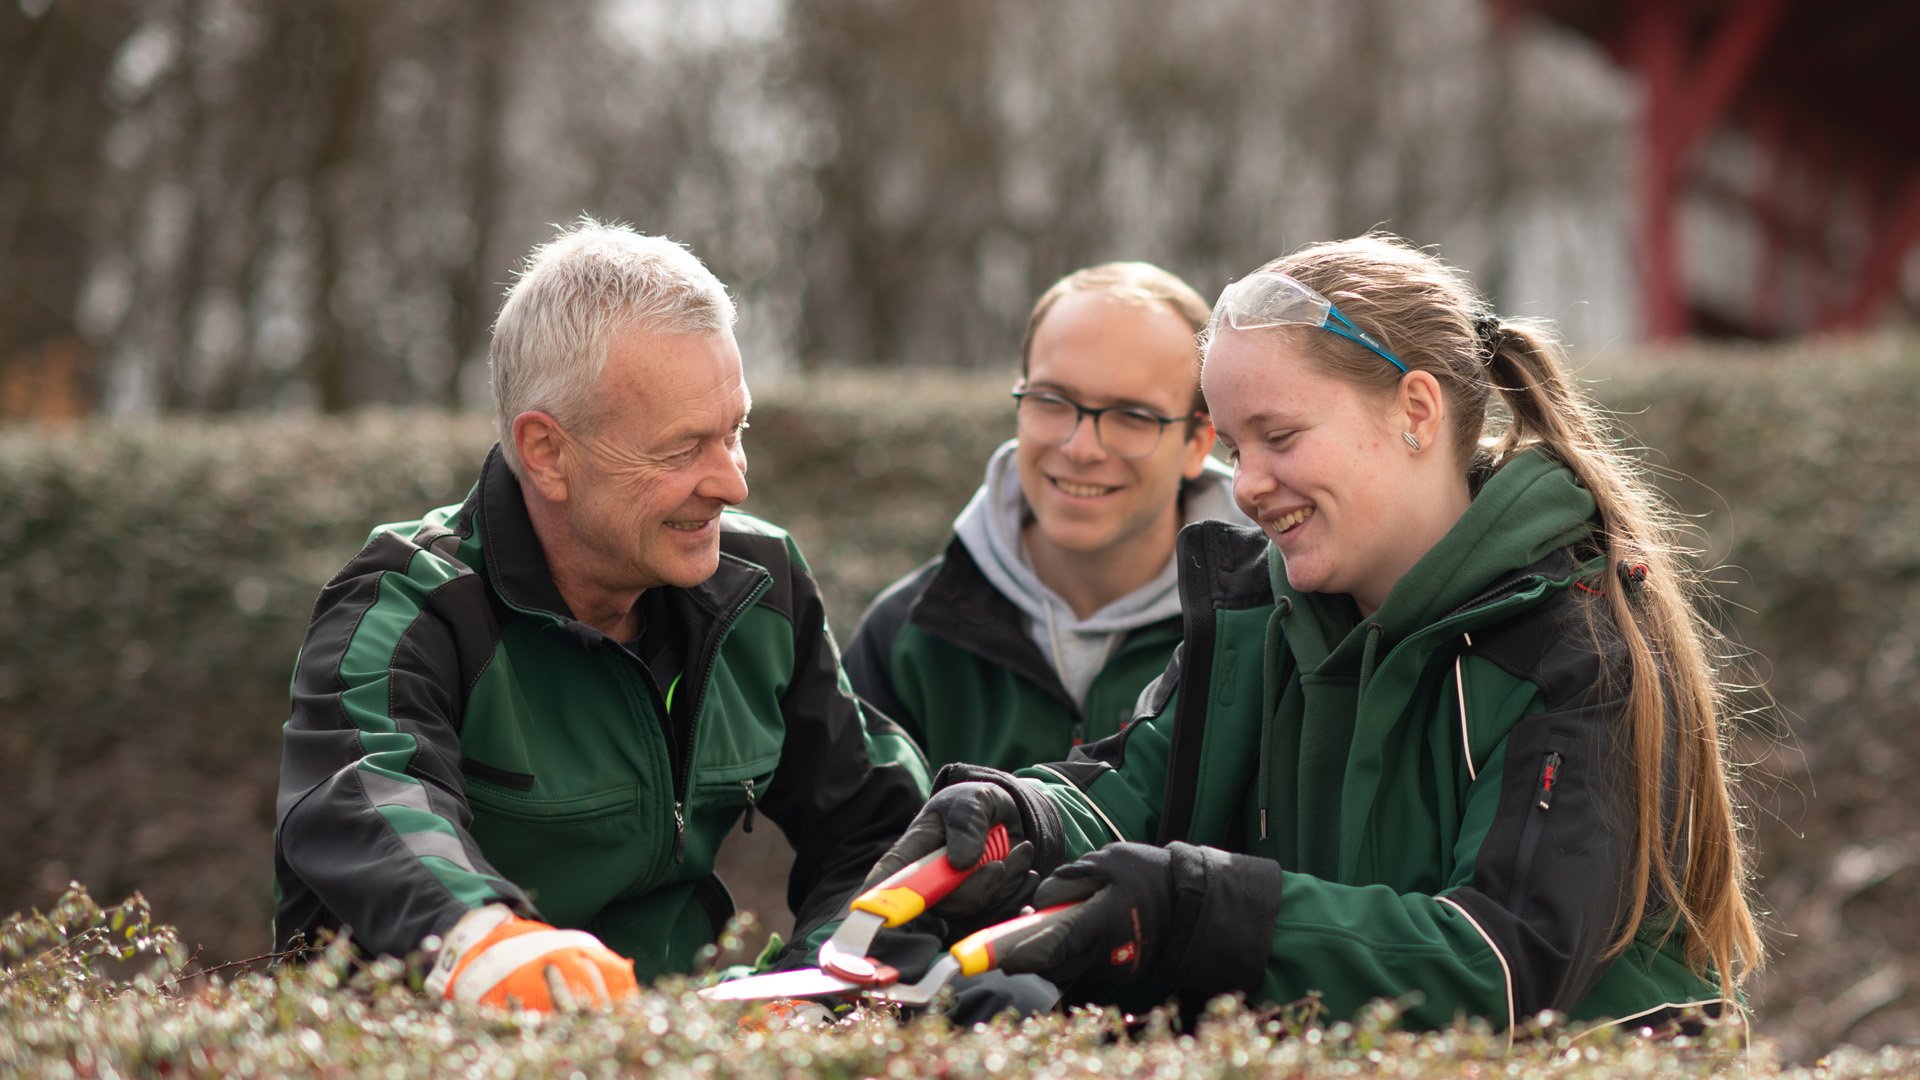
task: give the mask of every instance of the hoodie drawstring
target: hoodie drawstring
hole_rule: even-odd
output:
[[[1061,655],[1051,602],[1043,590],[1038,595],[1044,611],[1049,649],[1055,671],[1064,679],[1065,668]]]
[[[1268,812],[1272,780],[1270,776],[1271,760],[1271,730],[1277,709],[1280,690],[1278,675],[1281,644],[1277,642],[1282,620],[1292,612],[1290,598],[1283,596],[1278,598],[1266,630],[1266,646],[1263,651],[1263,705],[1257,767],[1259,778],[1257,800],[1260,840],[1268,840]]]
[[[1454,677],[1462,743],[1462,754],[1465,761],[1470,782],[1477,780],[1477,769],[1474,763],[1473,754],[1468,718],[1468,709],[1464,689],[1464,678],[1462,660],[1466,650],[1472,647],[1472,640],[1469,633],[1462,633],[1464,645],[1461,651],[1455,655],[1454,666]]]
[[[1384,632],[1384,627],[1378,623],[1369,623],[1367,629],[1357,691],[1357,696],[1363,696],[1372,678],[1378,657],[1378,646]]]

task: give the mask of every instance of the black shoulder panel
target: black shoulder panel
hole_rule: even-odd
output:
[[[785,537],[729,528],[722,531],[721,544],[722,552],[753,563],[764,568],[771,574],[772,581],[768,591],[760,598],[759,603],[778,611],[791,621],[795,618],[794,581],[797,569],[792,565]]]
[[[1575,588],[1567,588],[1536,607],[1513,618],[1472,632],[1470,654],[1487,660],[1514,677],[1538,685],[1548,710],[1561,709],[1580,695],[1590,693],[1607,678],[1626,679],[1626,655],[1600,597]]]
[[[895,642],[928,583],[938,571],[942,560],[936,556],[918,569],[887,587],[870,605],[859,621],[843,653],[843,666],[854,691],[878,712],[898,723],[917,744],[924,745],[925,733],[919,729],[918,720],[903,707],[893,685],[892,659]]]
[[[1176,548],[1181,559],[1182,601],[1201,598],[1209,607],[1234,609],[1252,607],[1271,602],[1273,598],[1268,569],[1268,542],[1264,533],[1254,526],[1237,526],[1214,520],[1200,520],[1182,528]],[[1190,580],[1193,572],[1204,565],[1208,571],[1198,580]]]

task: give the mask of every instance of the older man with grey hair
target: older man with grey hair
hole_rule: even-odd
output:
[[[816,941],[925,797],[926,765],[908,738],[849,693],[816,585],[791,537],[779,528],[731,509],[747,496],[743,439],[751,402],[733,332],[735,309],[719,281],[680,244],[586,219],[534,250],[496,320],[491,358],[499,437],[466,501],[382,527],[322,591],[294,675],[277,810],[275,937],[282,947],[343,930],[368,954],[433,953],[428,988],[451,999],[543,1009],[614,1000],[656,975],[688,971],[733,911],[713,859],[734,825],[762,813],[785,830],[797,853],[790,883],[800,952]]]

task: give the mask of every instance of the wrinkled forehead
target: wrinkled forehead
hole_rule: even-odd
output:
[[[599,405],[655,427],[704,412],[722,423],[744,412],[750,402],[742,360],[731,330],[667,333],[638,329],[615,337],[595,390]]]

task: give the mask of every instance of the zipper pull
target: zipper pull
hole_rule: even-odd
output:
[[[1537,807],[1542,810],[1550,809],[1553,790],[1563,759],[1559,752],[1550,752],[1546,757],[1541,776],[1537,799]]]
[[[674,805],[674,818],[676,834],[674,852],[674,860],[677,864],[684,862],[685,850],[685,824],[681,803],[677,800]]]
[[[1072,724],[1071,735],[1071,745],[1076,747],[1084,744],[1084,722],[1081,720],[1077,720]]]
[[[742,780],[742,784],[747,802],[747,807],[743,821],[742,832],[751,833],[754,827],[756,804],[752,780]]]

